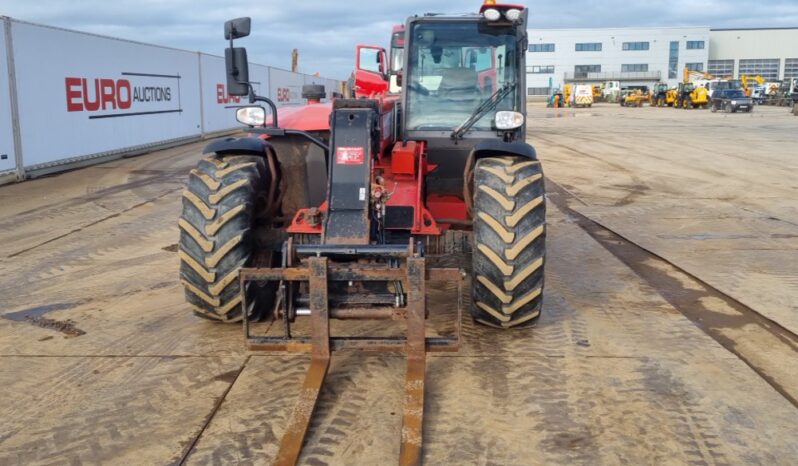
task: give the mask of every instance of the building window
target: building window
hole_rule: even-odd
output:
[[[649,42],[624,42],[622,46],[624,51],[630,51],[649,50]]]
[[[784,79],[798,78],[798,58],[786,58],[785,61],[784,75]]]
[[[553,74],[554,72],[554,67],[553,65],[550,65],[546,66],[532,66],[528,67],[528,71],[529,73],[538,74]]]
[[[550,92],[550,88],[548,87],[528,87],[528,91],[527,95],[532,96],[548,96]]]
[[[576,65],[574,69],[575,78],[586,78],[588,73],[601,73],[601,65]]]
[[[678,68],[679,46],[679,41],[670,41],[669,55],[668,78],[671,79],[677,79]]]
[[[648,64],[622,64],[622,68],[621,71],[624,72],[648,72]]]
[[[704,49],[705,47],[705,42],[703,41],[687,41],[686,45],[686,49]]]
[[[738,71],[740,76],[744,75],[753,76],[759,75],[767,81],[774,81],[779,79],[780,59],[741,59],[739,62],[739,69]]]
[[[554,52],[555,50],[555,44],[551,43],[546,43],[548,44],[530,44],[529,49],[530,52]]]
[[[575,51],[579,52],[580,51],[602,51],[602,43],[575,43]]]
[[[703,72],[704,70],[704,64],[702,63],[686,63],[685,65],[689,71],[694,71]]]
[[[733,59],[729,60],[708,60],[708,73],[709,73],[717,77],[732,77],[734,74],[734,60]]]

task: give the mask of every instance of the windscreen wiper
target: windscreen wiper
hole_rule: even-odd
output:
[[[478,121],[489,112],[494,109],[502,100],[514,90],[516,86],[516,82],[507,82],[496,90],[493,94],[480,103],[480,104],[469,117],[469,118],[456,128],[451,134],[451,139],[459,139]]]

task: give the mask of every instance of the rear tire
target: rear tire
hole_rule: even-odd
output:
[[[247,155],[212,155],[200,161],[196,169],[191,171],[183,198],[183,208],[179,223],[180,230],[179,255],[181,260],[180,277],[185,289],[186,300],[193,305],[195,314],[208,319],[232,323],[243,318],[238,274],[240,269],[252,263],[258,250],[255,239],[255,219],[262,204],[261,199],[271,182],[264,157]],[[269,313],[277,283],[270,283],[262,288],[253,283],[246,292],[251,316],[253,311]]]
[[[473,235],[474,245],[472,260],[472,316],[478,323],[502,329],[532,325],[540,315],[544,282],[545,228],[545,216],[544,181],[540,163],[526,158],[505,156],[484,158],[477,161],[474,171]]]

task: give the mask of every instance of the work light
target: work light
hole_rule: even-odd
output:
[[[521,10],[513,8],[506,11],[505,14],[506,19],[510,21],[516,21],[520,18],[521,14]]]
[[[520,127],[524,122],[524,117],[522,113],[513,111],[498,111],[495,116],[495,124],[497,129],[502,130],[511,130]]]
[[[501,15],[498,9],[490,8],[485,10],[484,10],[483,14],[485,18],[489,21],[496,21],[500,19]]]
[[[258,106],[248,106],[237,109],[236,116],[237,121],[248,126],[263,126],[265,121],[265,108]]]

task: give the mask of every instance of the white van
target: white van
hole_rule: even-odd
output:
[[[593,101],[593,94],[591,85],[576,85],[574,91],[572,99],[573,99],[572,106],[575,107],[592,107]]]

